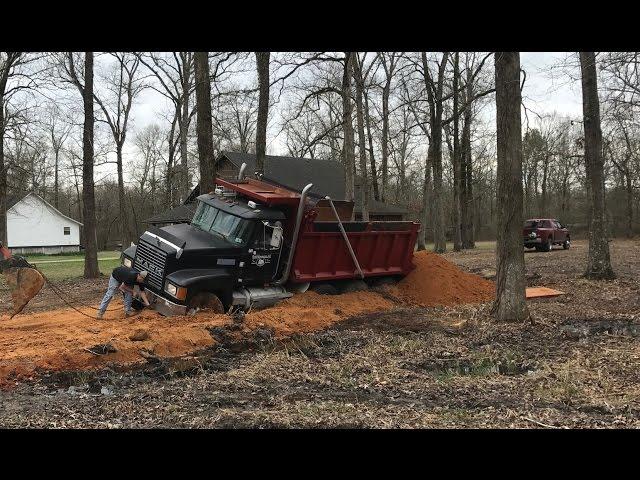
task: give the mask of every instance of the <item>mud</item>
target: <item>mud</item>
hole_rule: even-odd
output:
[[[471,273],[466,272],[461,269],[441,256],[427,251],[415,252],[413,263],[417,267],[395,287],[391,287],[391,291],[400,298],[415,305],[426,306],[445,306],[465,304],[483,303],[492,300],[495,296],[495,286],[493,282]]]
[[[348,319],[353,319],[349,325],[353,325],[363,318],[373,315],[368,322],[383,324],[402,330],[404,316],[420,315],[426,328],[432,328],[434,321],[412,311],[420,306],[477,303],[492,299],[494,284],[475,275],[467,273],[435,254],[420,251],[415,258],[416,269],[397,286],[383,285],[375,291],[360,291],[328,296],[309,291],[295,296],[271,308],[239,315],[216,314],[201,312],[195,316],[163,317],[153,311],[143,310],[133,317],[124,318],[120,299],[113,301],[103,320],[91,318],[96,311],[83,307],[80,312],[66,308],[17,316],[11,319],[6,315],[0,317],[0,386],[12,387],[22,380],[32,380],[47,372],[98,370],[106,368],[129,368],[149,364],[163,364],[164,360],[177,358],[208,350],[218,345],[235,352],[258,348],[272,342],[327,329]],[[445,321],[450,330],[460,329],[464,323]],[[406,303],[414,306],[407,309]]]

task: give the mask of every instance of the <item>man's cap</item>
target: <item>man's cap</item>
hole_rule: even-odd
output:
[[[144,270],[138,273],[140,274],[137,274],[143,278],[146,278],[148,274],[148,272]]]

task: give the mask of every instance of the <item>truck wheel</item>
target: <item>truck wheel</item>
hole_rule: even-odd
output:
[[[390,276],[384,276],[380,277],[374,277],[369,280],[369,285],[372,287],[380,287],[388,285],[394,285],[398,283],[400,279],[396,277]]]
[[[368,289],[368,285],[362,280],[350,280],[342,284],[340,290],[341,293],[349,293],[353,292],[364,291]]]
[[[200,292],[192,297],[189,301],[187,310],[189,314],[194,314],[200,311],[207,311],[218,314],[220,313],[224,313],[224,307],[218,296],[209,292]]]
[[[570,240],[568,239],[563,242],[563,249],[565,249],[565,250],[570,248]]]
[[[321,295],[337,295],[338,293],[336,287],[331,284],[327,283],[320,283],[316,284],[312,284],[310,288],[313,291]]]
[[[543,251],[546,252],[547,252],[551,251],[552,247],[552,241],[549,237],[543,247]]]

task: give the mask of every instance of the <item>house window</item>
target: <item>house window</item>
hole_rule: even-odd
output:
[[[70,227],[64,227],[64,235],[70,235]]]

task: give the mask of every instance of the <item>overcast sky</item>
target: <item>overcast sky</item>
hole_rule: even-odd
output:
[[[529,112],[529,122],[535,122],[535,115],[550,114],[554,112],[574,118],[582,117],[581,94],[579,82],[569,79],[564,76],[555,79],[551,71],[551,67],[563,61],[569,54],[561,52],[521,52],[521,65],[526,74],[526,80],[523,93],[523,102]],[[166,121],[159,116],[160,112],[168,110],[166,100],[159,94],[151,90],[146,90],[141,94],[132,110],[134,130],[139,130],[150,124],[155,123],[162,124]],[[270,123],[272,127],[268,133],[268,141],[267,150],[269,154],[285,154],[286,150],[284,146],[284,133],[277,137],[279,118],[271,118]],[[125,151],[127,156],[136,154],[132,144],[132,134],[128,138],[129,144]],[[491,117],[494,110],[490,107],[484,114]],[[270,112],[271,115],[278,115],[278,112]]]

